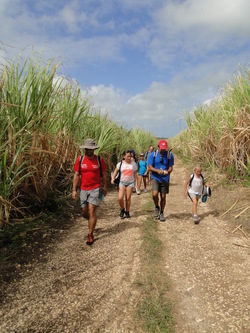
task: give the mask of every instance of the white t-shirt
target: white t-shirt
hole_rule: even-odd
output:
[[[202,195],[203,187],[203,180],[202,176],[198,177],[195,175],[194,175],[191,185],[191,186],[188,191],[191,194]],[[191,176],[192,178],[192,175]]]
[[[131,163],[127,163],[124,161],[122,161],[121,169],[121,176],[120,181],[124,182],[129,184],[135,181],[135,171],[137,171],[137,166],[135,162],[133,160]],[[121,162],[119,162],[116,167],[119,171],[120,168],[120,164]]]

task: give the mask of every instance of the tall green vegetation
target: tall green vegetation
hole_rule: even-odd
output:
[[[79,147],[84,138],[91,137],[98,141],[100,148],[97,153],[103,155],[110,169],[114,167],[114,163],[119,159],[124,149],[136,147],[143,150],[150,145],[155,139],[152,134],[136,130],[129,131],[113,122],[108,115],[103,115],[91,105],[87,98],[83,96],[81,88],[77,83],[57,75],[57,71],[60,64],[52,60],[44,63],[40,56],[35,60],[35,55],[23,61],[20,57],[4,64],[0,64],[0,176],[0,228],[10,222],[41,211],[48,197],[54,194],[59,195],[70,190],[73,168],[76,157],[81,153]]]
[[[250,87],[249,83],[250,79],[250,70],[247,68],[241,68],[235,77],[233,82],[228,82],[218,99],[209,106],[202,105],[194,110],[192,116],[189,112],[186,116],[187,129],[179,134],[176,138],[172,139],[177,151],[183,158],[196,161],[203,162],[209,165],[217,166],[224,171],[229,171],[231,175],[245,178],[250,176]]]

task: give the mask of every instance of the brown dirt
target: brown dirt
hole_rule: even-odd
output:
[[[25,244],[19,254],[14,255],[2,263],[0,271],[1,287],[0,332],[120,332],[142,332],[136,323],[135,310],[141,293],[136,283],[143,269],[140,259],[141,241],[141,227],[150,213],[142,210],[142,204],[151,199],[151,192],[132,196],[131,220],[120,220],[116,191],[111,191],[98,211],[98,223],[96,233],[96,240],[92,247],[86,246],[87,223],[79,216],[59,221],[52,229],[47,227],[37,231],[37,239],[31,237],[31,241]],[[177,158],[171,180],[171,192],[167,199],[165,214],[167,219],[164,224],[157,221],[159,237],[163,244],[162,268],[169,283],[168,297],[172,299],[176,333],[225,332],[250,332],[250,261],[249,214],[245,213],[238,219],[233,218],[239,213],[233,210],[220,219],[220,214],[231,207],[235,200],[234,192],[216,189],[206,204],[201,204],[198,209],[200,220],[199,225],[194,225],[191,216],[191,202],[183,196],[184,182],[188,174]],[[242,205],[249,202],[248,189],[240,195]],[[243,220],[243,228],[234,229],[242,224]],[[74,210],[79,210],[77,205]]]

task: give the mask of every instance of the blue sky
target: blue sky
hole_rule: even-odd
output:
[[[184,116],[187,111],[191,112],[195,106],[209,102],[219,95],[223,86],[239,71],[239,65],[250,66],[250,0],[71,0],[0,0],[0,59],[16,57],[20,52],[24,57],[30,55],[32,50],[41,51],[43,60],[56,57],[62,62],[59,72],[74,79],[81,85],[83,92],[87,92],[92,103],[103,112],[108,112],[112,120],[128,128],[139,127],[161,137],[173,137],[185,128]]]

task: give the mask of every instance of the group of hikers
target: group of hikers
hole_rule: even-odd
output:
[[[120,207],[120,219],[130,219],[131,198],[134,188],[137,194],[140,194],[141,185],[142,181],[144,185],[144,191],[147,192],[147,182],[152,185],[152,196],[155,207],[154,212],[154,218],[161,222],[165,222],[164,212],[166,201],[166,196],[169,192],[170,175],[173,170],[174,162],[174,157],[171,151],[167,149],[167,140],[160,140],[156,151],[152,145],[146,155],[141,151],[139,161],[136,161],[134,150],[128,150],[124,151],[121,161],[118,162],[111,178],[111,184],[117,183],[116,179],[118,175],[118,200]],[[93,139],[87,139],[81,147],[85,152],[84,156],[79,156],[75,162],[72,193],[72,197],[75,201],[77,197],[77,189],[80,181],[80,203],[82,215],[88,222],[88,228],[87,245],[92,245],[94,241],[94,232],[97,221],[97,209],[100,205],[103,196],[106,197],[108,190],[108,179],[106,171],[107,169],[105,160],[94,153],[99,147]],[[192,213],[195,223],[198,223],[197,209],[198,201],[201,197],[204,184],[204,178],[201,172],[201,167],[197,166],[192,174],[187,181],[184,188],[184,195],[189,196],[193,204]]]

